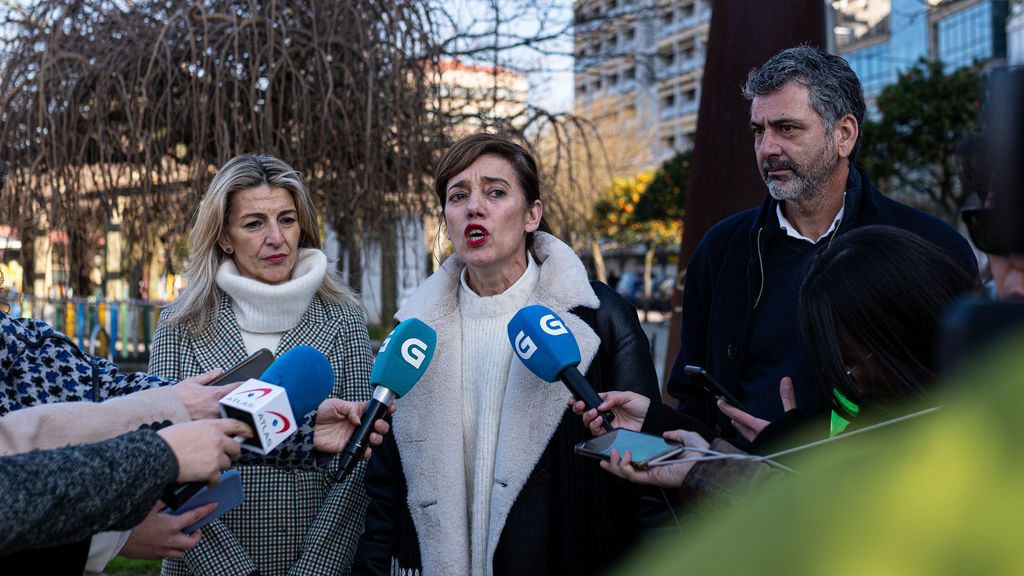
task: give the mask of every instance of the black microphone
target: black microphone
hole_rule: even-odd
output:
[[[363,455],[375,423],[386,415],[392,401],[406,394],[421,378],[432,358],[436,345],[436,332],[429,326],[414,317],[399,323],[383,342],[377,356],[370,377],[370,383],[375,385],[373,395],[361,419],[361,423],[344,450],[335,481],[341,481],[352,471]]]

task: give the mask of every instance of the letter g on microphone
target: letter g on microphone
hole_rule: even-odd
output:
[[[568,334],[568,330],[560,319],[553,314],[544,315],[540,320],[540,328],[546,333],[553,336]]]
[[[403,359],[416,369],[420,368],[426,356],[425,354],[428,348],[428,344],[417,338],[410,338],[403,342],[401,348],[401,354]]]
[[[529,359],[537,349],[536,345],[530,337],[526,336],[524,331],[519,331],[519,332],[515,339],[514,346],[516,353],[524,360]]]

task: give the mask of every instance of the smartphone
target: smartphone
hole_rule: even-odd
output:
[[[714,379],[707,371],[702,368],[697,366],[688,365],[683,367],[685,374],[699,378],[705,390],[709,393],[716,397],[722,397],[730,404],[742,410],[747,411],[744,405],[733,394]]]
[[[580,443],[575,446],[574,451],[578,454],[599,459],[608,460],[612,449],[617,450],[621,456],[627,451],[632,452],[632,466],[642,470],[683,453],[685,445],[667,441],[663,438],[649,434],[618,428],[611,432]]]
[[[214,486],[205,486],[193,496],[175,509],[168,508],[165,512],[172,515],[179,515],[204,505],[214,502],[218,504],[214,511],[182,530],[185,534],[190,534],[227,512],[240,505],[244,499],[241,477],[237,469],[232,468],[223,473],[218,484]]]
[[[257,351],[233,367],[227,370],[210,382],[208,386],[223,385],[236,382],[243,382],[251,378],[259,378],[265,371],[275,360],[274,354],[269,350],[264,348]]]

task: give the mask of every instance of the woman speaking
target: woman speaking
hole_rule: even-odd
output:
[[[441,159],[435,175],[435,188],[454,253],[406,302],[395,318],[418,318],[437,330],[438,348],[422,380],[402,399],[402,409],[393,417],[393,433],[371,459],[365,480],[371,500],[354,570],[355,574],[590,574],[612,563],[637,535],[639,512],[637,492],[573,453],[574,444],[592,436],[565,407],[566,388],[537,379],[514,355],[505,333],[508,322],[520,308],[539,303],[559,314],[578,341],[583,361],[579,367],[595,390],[630,390],[655,398],[659,390],[648,343],[634,309],[606,285],[589,281],[581,261],[568,246],[546,232],[536,162],[526,150],[503,136],[476,133],[457,142]]]

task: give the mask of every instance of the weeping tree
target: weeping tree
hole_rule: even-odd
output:
[[[395,303],[396,224],[434,210],[429,175],[442,150],[466,129],[502,131],[540,151],[545,134],[556,133],[554,160],[544,164],[546,182],[561,182],[561,173],[569,173],[569,187],[582,188],[571,169],[581,149],[591,155],[585,125],[569,114],[553,114],[532,105],[505,107],[507,95],[498,81],[467,110],[453,110],[441,91],[442,63],[460,57],[499,71],[528,72],[548,56],[570,53],[571,29],[566,21],[551,28],[553,1],[467,2],[470,24],[452,11],[456,3],[395,0],[339,0],[261,1],[197,0],[188,4],[153,1],[44,0],[27,6],[5,3],[0,12],[0,153],[13,172],[0,200],[0,220],[18,227],[23,247],[19,258],[30,272],[39,246],[51,245],[56,259],[72,272],[66,283],[81,296],[95,288],[89,272],[100,261],[127,275],[132,297],[147,297],[143,279],[183,268],[192,213],[218,166],[239,153],[264,152],[280,156],[305,174],[328,225],[335,229],[346,250],[350,285],[360,287],[362,243],[367,237],[381,247],[383,318],[389,317]],[[119,229],[120,255],[104,258],[106,232]],[[539,28],[522,35],[522,19],[534,20]],[[548,195],[549,206],[557,206],[560,195]]]
[[[144,279],[156,245],[184,237],[197,202],[218,166],[236,154],[257,151],[279,155],[304,173],[324,213],[353,252],[365,233],[385,228],[405,211],[421,211],[432,154],[442,143],[442,123],[429,113],[436,98],[431,78],[438,58],[430,15],[418,1],[384,0],[229,1],[201,0],[189,3],[44,0],[29,6],[10,5],[2,9],[0,68],[0,150],[11,168],[10,185],[5,189],[0,217],[17,224],[23,239],[22,259],[31,265],[35,236],[59,229],[55,253],[72,272],[68,282],[78,295],[90,293],[89,276],[76,271],[90,263],[112,218],[118,221],[124,244],[122,268]],[[359,286],[359,257],[350,257],[351,284]],[[158,249],[157,258],[173,258],[176,250]],[[133,296],[145,296],[137,283],[131,282]],[[180,269],[181,262],[162,262],[169,269]]]

